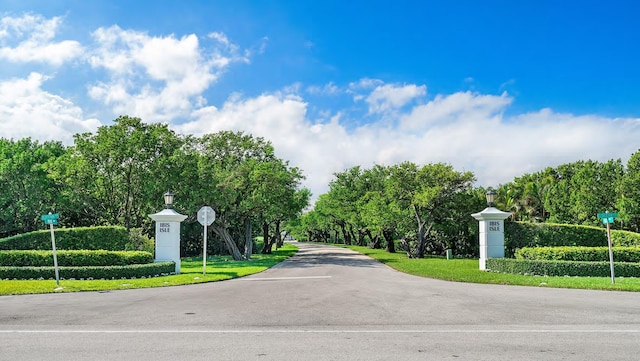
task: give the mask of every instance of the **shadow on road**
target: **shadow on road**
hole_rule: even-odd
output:
[[[321,265],[333,265],[349,267],[379,267],[380,263],[377,261],[357,253],[335,253],[335,251],[329,249],[325,252],[321,249],[316,248],[310,249],[305,249],[301,248],[298,253],[278,266],[280,268],[298,268],[315,267]]]

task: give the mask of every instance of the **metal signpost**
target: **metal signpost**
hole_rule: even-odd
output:
[[[601,219],[603,224],[605,224],[607,228],[608,245],[610,262],[611,276],[612,284],[615,284],[614,265],[612,246],[610,231],[610,224],[614,223],[615,218],[619,215],[615,212],[611,213],[607,211],[607,212],[597,214],[598,219]]]
[[[51,237],[54,265],[56,281],[57,286],[60,287],[59,274],[56,251],[55,239],[54,228],[53,226],[57,224],[57,221],[59,217],[59,214],[53,214],[50,212],[49,214],[40,216],[43,221],[50,226]]]
[[[203,248],[203,276],[207,275],[206,274],[207,238],[207,227],[213,223],[216,215],[214,210],[208,206],[204,206],[197,212],[197,218],[200,224],[204,226],[204,233],[203,237],[204,241]]]

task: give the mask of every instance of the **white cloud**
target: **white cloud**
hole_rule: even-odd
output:
[[[455,93],[447,96],[437,95],[435,99],[425,104],[416,106],[409,112],[400,117],[400,125],[403,130],[408,131],[423,131],[433,127],[435,123],[439,123],[450,124],[461,120],[470,119],[485,119],[502,112],[513,100],[505,92],[501,96],[491,95],[484,95],[467,91]]]
[[[61,141],[66,144],[72,144],[74,134],[78,133],[95,131],[101,124],[97,119],[83,119],[83,113],[81,109],[70,101],[59,96],[44,91],[41,87],[46,78],[38,73],[32,73],[25,79],[12,79],[0,83],[0,137],[17,139],[29,137],[39,140],[52,140]]]
[[[202,106],[206,101],[201,95],[220,75],[233,61],[248,61],[245,57],[238,54],[238,49],[223,33],[210,33],[208,37],[216,42],[217,46],[210,49],[205,49],[194,34],[184,36],[179,39],[172,35],[164,37],[154,37],[142,32],[121,29],[117,25],[107,28],[99,28],[92,34],[98,47],[90,58],[91,65],[96,68],[105,68],[109,73],[111,79],[107,82],[97,82],[89,88],[89,94],[92,98],[112,107],[115,113],[120,114],[124,113],[138,116],[148,121],[168,121],[188,115],[196,107]]]
[[[248,50],[242,51],[223,33],[213,32],[202,38],[193,34],[182,36],[156,36],[112,26],[94,31],[95,48],[86,50],[88,62],[96,72],[96,80],[87,87],[90,97],[111,108],[115,113],[141,117],[146,121],[167,121],[179,132],[199,135],[224,130],[240,130],[271,140],[279,157],[302,169],[307,177],[305,184],[317,196],[326,191],[333,174],[356,165],[367,167],[377,164],[391,165],[406,160],[421,164],[436,162],[451,163],[457,170],[470,170],[477,176],[479,185],[495,185],[509,181],[520,175],[565,163],[589,159],[601,161],[620,158],[624,161],[640,147],[640,118],[610,118],[594,115],[577,115],[544,109],[513,116],[504,115],[515,98],[508,94],[484,94],[470,91],[435,95],[428,98],[426,85],[386,83],[378,79],[364,78],[340,87],[331,82],[321,86],[306,86],[296,82],[280,91],[249,98],[233,92],[221,106],[208,105],[204,94],[234,62],[248,62]],[[73,134],[96,130],[101,124],[97,119],[84,119],[82,109],[70,99],[42,89],[48,77],[35,72],[26,77],[0,80],[0,137],[11,138],[32,137],[39,140],[60,140],[70,145]],[[0,60],[40,62],[57,65],[78,56],[83,47],[74,41],[54,42],[61,18],[45,19],[38,15],[26,15],[18,18],[5,17],[0,20]],[[334,105],[328,107],[310,103],[301,94],[330,95]],[[366,123],[352,120],[366,118]],[[100,78],[103,69],[107,78]]]
[[[5,59],[12,62],[34,62],[47,63],[58,67],[65,62],[78,57],[82,54],[83,49],[79,42],[71,40],[65,40],[58,42],[53,41],[59,26],[63,18],[57,17],[46,19],[40,15],[26,14],[20,17],[11,17],[7,16],[0,19],[0,59]]]
[[[505,94],[493,95],[465,92],[437,96],[428,103],[414,106],[399,116],[401,120],[395,126],[381,120],[348,130],[341,111],[335,111],[324,121],[318,123],[308,119],[307,110],[309,106],[300,96],[276,92],[252,98],[233,97],[228,99],[221,108],[207,107],[193,113],[193,121],[173,127],[183,133],[200,134],[225,130],[241,130],[272,141],[279,156],[302,168],[307,176],[305,184],[314,194],[314,198],[325,192],[334,172],[339,172],[356,165],[367,167],[377,164],[391,165],[406,160],[420,164],[443,162],[451,164],[458,170],[472,171],[478,179],[478,184],[488,186],[507,182],[525,173],[538,171],[550,166],[587,159],[603,161],[619,158],[626,159],[640,146],[640,119],[612,119],[595,116],[579,116],[555,113],[548,109],[507,118],[502,115],[513,99]]]
[[[407,104],[415,98],[423,96],[426,94],[426,85],[419,86],[411,84],[411,85],[398,86],[391,84],[385,84],[376,87],[369,95],[366,99],[366,101],[369,105],[369,114],[376,113],[381,113],[400,108]]]

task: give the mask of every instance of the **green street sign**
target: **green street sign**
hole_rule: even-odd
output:
[[[615,219],[614,217],[610,217],[608,218],[602,218],[602,223],[605,224],[613,224]]]
[[[59,219],[59,214],[55,213],[57,214],[50,214],[42,215],[41,218],[47,225],[55,225],[59,222],[56,221]]]
[[[46,214],[41,216],[41,220],[45,221],[48,220],[55,220],[59,219],[59,214],[55,213],[57,214]]]
[[[614,212],[605,212],[603,213],[599,213],[597,214],[597,218],[602,219],[616,218],[618,217],[618,213]],[[613,221],[609,222],[607,223],[613,223]]]

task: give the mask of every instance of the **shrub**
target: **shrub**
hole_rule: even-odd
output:
[[[517,259],[542,260],[582,261],[588,262],[609,261],[609,247],[526,247],[516,251],[515,255]],[[614,262],[623,262],[640,263],[640,247],[613,247]]]
[[[56,248],[63,250],[97,250],[99,249],[117,251],[124,251],[129,240],[129,235],[124,227],[108,226],[101,226],[98,227],[61,228],[55,230]],[[50,230],[42,230],[18,235],[2,239],[0,239],[0,250],[48,250],[52,248]]]
[[[57,252],[57,260],[59,266],[109,266],[153,263],[154,259],[151,253],[140,251],[116,251],[94,250],[62,250]],[[10,251],[0,251],[0,266],[31,266],[36,267],[53,265],[53,251],[27,250],[12,250]]]
[[[94,266],[88,267],[59,267],[59,276],[63,279],[86,279],[90,278],[97,279],[111,279],[148,277],[171,274],[175,271],[175,262],[157,262],[159,263],[128,265],[126,266],[118,266],[98,267]],[[55,273],[54,266],[48,267],[0,267],[0,279],[55,279]]]
[[[129,232],[129,238],[128,242],[125,246],[125,250],[129,251],[131,250],[144,251],[149,253],[154,254],[155,250],[155,245],[154,240],[146,236],[141,228],[132,228]]]
[[[487,259],[486,265],[489,270],[504,273],[531,275],[556,276],[604,277],[610,277],[610,262],[604,262],[559,261],[533,260],[499,258]],[[614,263],[614,271],[616,276],[625,277],[640,277],[640,264],[636,263]]]
[[[508,222],[505,222],[505,255],[508,257],[513,257],[517,249],[527,247],[545,247],[572,246],[595,247],[607,246],[608,242],[605,228],[589,226],[563,224],[543,223]],[[620,246],[640,246],[640,234],[626,231],[616,230],[611,230],[611,236],[613,245]]]
[[[611,234],[612,244],[619,246],[625,246],[629,247],[636,246],[636,247],[640,246],[640,234],[628,231],[618,230],[611,230]]]

